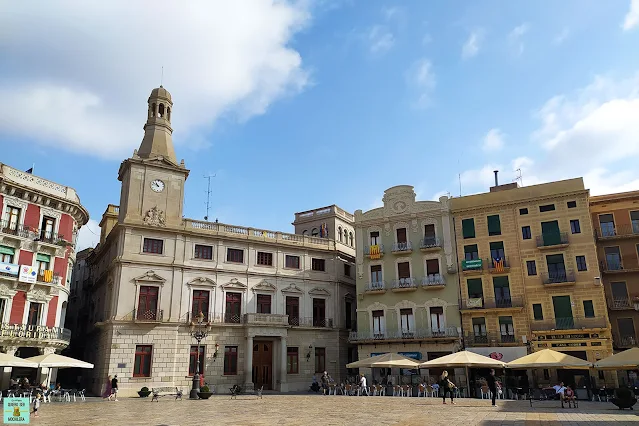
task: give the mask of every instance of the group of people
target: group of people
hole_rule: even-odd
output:
[[[117,397],[118,389],[118,377],[116,373],[113,377],[109,375],[106,382],[106,386],[105,391],[103,394],[103,399],[110,401],[118,401]]]
[[[560,382],[559,384],[552,387],[555,391],[556,395],[559,395],[559,399],[563,401],[567,401],[570,408],[570,403],[576,401],[576,396],[574,391],[571,386],[564,386],[564,382]]]

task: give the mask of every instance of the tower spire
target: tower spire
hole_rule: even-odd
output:
[[[146,123],[144,127],[145,133],[138,152],[138,156],[142,158],[153,158],[161,156],[176,165],[178,164],[176,158],[172,140],[172,136],[171,119],[173,106],[170,94],[162,85],[158,88],[153,89],[148,99],[148,114]]]

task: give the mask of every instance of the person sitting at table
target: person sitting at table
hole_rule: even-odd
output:
[[[571,386],[568,386],[565,390],[563,395],[563,399],[564,401],[568,401],[568,406],[570,409],[571,401],[572,403],[574,408],[576,398],[575,394]]]
[[[563,399],[566,388],[564,385],[564,382],[560,382],[560,384],[558,385],[553,386],[553,388],[555,391],[558,396],[559,394],[559,399]]]

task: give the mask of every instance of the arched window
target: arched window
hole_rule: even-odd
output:
[[[164,104],[160,103],[162,104],[159,104],[159,108],[158,115],[159,118],[163,118],[164,117],[165,109]]]
[[[306,230],[305,229],[302,233],[302,235],[308,235],[308,231]]]
[[[348,232],[345,228],[343,233],[344,237],[344,243],[347,244],[348,242]]]
[[[171,119],[171,112],[170,107],[167,107],[167,120],[170,121]]]
[[[342,242],[342,230],[341,226],[339,227],[338,228],[338,238],[339,242]]]
[[[154,102],[151,106],[150,117],[155,117],[156,111],[156,105]]]
[[[317,228],[313,228],[311,234],[311,236],[316,237],[320,234],[318,234],[318,230]]]
[[[349,244],[352,248],[353,244],[353,234],[351,231],[349,234]]]

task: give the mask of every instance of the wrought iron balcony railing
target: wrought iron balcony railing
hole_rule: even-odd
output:
[[[369,256],[374,255],[372,256],[379,255],[383,255],[385,251],[384,246],[383,244],[380,244],[376,245],[364,246],[364,255]]]
[[[417,285],[415,279],[411,277],[407,278],[394,279],[392,282],[392,289],[408,289],[417,288]]]
[[[13,223],[7,220],[2,220],[0,223],[0,232],[6,234],[13,235],[25,238],[30,238],[32,234],[31,228],[27,226],[21,225],[17,223]]]
[[[606,317],[569,317],[567,318],[559,318],[536,321],[531,321],[530,326],[532,331],[568,330],[579,329],[602,328],[607,328]]]
[[[367,292],[379,292],[384,291],[388,288],[386,288],[386,283],[383,281],[379,281],[377,282],[369,282],[367,283],[364,291]]]
[[[635,347],[639,345],[639,339],[636,333],[632,334],[632,333],[629,334],[613,333],[613,346],[616,348],[628,348]]]
[[[609,259],[600,261],[600,269],[605,272],[619,272],[624,271],[624,266],[621,260],[621,258],[617,259]]]
[[[407,242],[394,243],[392,247],[392,252],[396,253],[401,252],[405,252],[412,251],[412,243],[409,241],[405,241]]]
[[[457,338],[459,337],[459,333],[457,327],[445,327],[440,329],[422,328],[417,328],[414,330],[396,330],[390,331],[388,330],[379,332],[373,331],[365,331],[351,332],[349,335],[349,341],[354,342],[379,341],[386,340],[417,340],[434,339]]]
[[[601,226],[595,229],[595,235],[597,239],[606,239],[619,238],[639,236],[639,221],[634,221],[630,224],[624,225],[619,225]]]
[[[228,312],[224,314],[224,323],[236,324],[240,324],[242,322],[242,318],[241,314],[230,313]]]
[[[486,346],[490,346],[502,344],[514,344],[519,342],[516,335],[512,334],[490,333],[481,333],[477,334],[469,333],[465,335],[464,340],[465,345],[469,347]]]
[[[536,237],[537,248],[551,247],[561,245],[569,245],[569,240],[568,233],[564,232],[560,232],[556,233],[544,233]]]
[[[441,248],[442,244],[439,238],[433,237],[426,237],[420,241],[420,249],[427,250],[432,249],[436,249]]]
[[[429,274],[421,279],[421,285],[425,287],[436,286],[441,286],[446,284],[446,281],[444,277],[440,274]]]
[[[522,296],[512,296],[510,297],[506,297],[493,299],[475,298],[462,299],[460,302],[460,309],[497,309],[518,308],[522,308],[524,305]]]
[[[496,273],[501,273],[507,271],[510,267],[509,260],[507,256],[499,258],[489,258],[485,260],[489,272]]]
[[[574,283],[576,280],[574,271],[558,271],[556,272],[543,273],[539,275],[541,275],[543,284],[548,285],[566,283]]]
[[[133,311],[133,318],[135,321],[139,321],[158,322],[163,321],[163,310],[161,309],[149,310],[145,309],[141,310],[137,309]]]
[[[609,309],[614,310],[623,310],[634,309],[635,304],[635,300],[628,297],[622,298],[617,298],[613,297],[607,299],[607,305]],[[639,303],[639,300],[636,301]]]
[[[317,317],[297,317],[289,315],[288,321],[289,325],[294,326],[304,327],[323,328],[333,328],[333,318]]]

